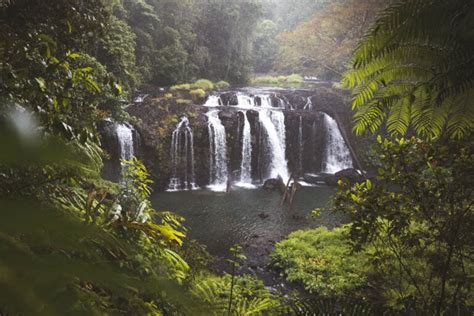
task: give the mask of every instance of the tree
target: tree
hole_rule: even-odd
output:
[[[255,72],[260,73],[266,73],[270,71],[276,58],[279,48],[278,43],[276,39],[277,35],[277,25],[273,21],[269,20],[263,20],[258,26],[256,32],[253,46],[254,52],[253,51],[254,59],[254,68]]]
[[[236,2],[227,0],[223,1],[217,0],[210,0],[204,5],[202,10],[203,14],[201,22],[198,28],[199,39],[200,43],[208,49],[210,58],[204,76],[214,80],[224,80],[233,83],[240,83],[248,81],[252,68],[252,44],[254,29],[257,22],[260,16],[261,8],[258,1],[248,0]]]
[[[373,132],[385,123],[389,133],[404,134],[412,127],[416,133],[427,138],[437,137],[443,134],[456,138],[466,137],[470,135],[474,124],[474,47],[474,35],[472,31],[474,16],[474,5],[472,1],[455,0],[451,1],[419,0],[409,1],[405,0],[390,6],[375,23],[368,34],[359,44],[353,55],[351,69],[344,75],[344,86],[355,89],[352,106],[357,112],[355,116],[355,132],[359,134],[369,130]]]
[[[359,184],[351,185],[340,182],[341,187],[334,201],[334,211],[343,211],[351,217],[350,236],[355,249],[368,249],[370,254],[369,261],[374,272],[371,278],[385,299],[386,304],[405,313],[413,310],[420,314],[443,315],[465,313],[474,308],[472,275],[474,271],[474,203],[474,183],[472,177],[466,175],[473,173],[474,145],[470,140],[445,144],[426,142],[414,137],[407,139],[403,138],[393,141],[379,137],[379,162],[377,182],[368,180]]]
[[[279,35],[280,50],[274,66],[275,70],[286,73],[295,72],[316,76],[327,79],[340,78],[345,69],[353,50],[375,18],[376,14],[384,7],[386,1],[376,0],[347,0],[336,2],[315,13],[309,21],[303,21],[293,29]]]

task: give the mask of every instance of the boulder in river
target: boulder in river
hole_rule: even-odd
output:
[[[282,193],[284,193],[286,187],[284,182],[282,178],[280,177],[276,178],[274,178],[268,179],[264,182],[263,187],[265,190],[270,191],[278,190],[279,191]]]
[[[364,181],[364,177],[361,172],[356,169],[352,168],[348,168],[340,171],[334,174],[335,175],[330,175],[326,176],[324,180],[328,185],[335,186],[339,180],[346,180],[352,183],[360,182]]]

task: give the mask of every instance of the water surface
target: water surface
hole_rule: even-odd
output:
[[[280,206],[281,195],[275,192],[266,192],[262,189],[248,189],[236,188],[228,193],[221,193],[205,190],[174,192],[162,192],[155,195],[153,204],[156,209],[173,211],[186,218],[185,225],[188,229],[188,236],[206,245],[211,254],[219,256],[226,256],[230,247],[237,243],[243,246],[251,256],[266,256],[275,242],[283,238],[293,231],[298,229],[323,225],[332,227],[341,222],[341,216],[324,210],[319,218],[314,218],[310,216],[312,210],[316,208],[324,208],[335,190],[327,186],[320,186],[316,187],[303,187],[297,194],[293,210],[289,210],[288,205]]]

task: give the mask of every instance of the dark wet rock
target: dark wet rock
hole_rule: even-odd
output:
[[[269,217],[270,216],[266,213],[262,212],[263,213],[259,213],[258,216],[259,217],[262,219],[265,219]]]
[[[302,220],[305,218],[302,216],[298,215],[294,215],[291,217],[295,220]]]
[[[223,110],[219,112],[219,117],[222,121],[229,120],[233,120],[238,116],[238,112],[234,111],[230,109],[226,110]]]
[[[339,180],[348,181],[351,183],[355,183],[364,181],[364,176],[357,170],[353,168],[348,168],[350,169],[345,169],[340,171],[333,175],[327,175],[325,178],[326,185],[327,184],[332,186],[336,186]]]
[[[303,180],[308,183],[313,184],[324,184],[325,182],[325,176],[318,174],[306,174],[303,176]]]
[[[222,101],[223,105],[237,105],[238,103],[236,92],[228,92],[220,94],[220,97]]]
[[[264,189],[268,191],[273,191],[277,190],[283,193],[285,190],[285,183],[284,183],[282,178],[280,177],[276,178],[268,179],[264,182],[263,187]]]

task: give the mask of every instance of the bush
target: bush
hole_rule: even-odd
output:
[[[257,84],[278,84],[278,80],[276,77],[268,76],[263,76],[261,77],[257,77],[252,80],[252,83]]]
[[[286,78],[286,82],[291,83],[302,83],[304,82],[304,78],[301,75],[297,74],[292,74]]]
[[[304,79],[301,75],[297,74],[293,74],[289,76],[263,76],[254,78],[252,81],[253,84],[274,84],[279,85],[277,84],[292,83],[303,83]]]
[[[322,227],[315,229],[297,231],[290,234],[288,238],[277,243],[271,257],[273,266],[282,269],[288,280],[301,282],[305,289],[310,292],[325,296],[337,296],[351,292],[351,295],[357,294],[357,290],[366,283],[365,270],[367,259],[365,253],[352,253],[347,233],[350,227],[344,226],[332,230]]]
[[[262,281],[250,275],[245,275],[241,276],[236,276],[233,292],[232,309],[232,315],[260,315],[264,314],[268,315],[275,314],[275,309],[281,305],[265,287]],[[231,284],[231,275],[227,274],[220,276],[202,273],[196,276],[190,285],[190,292],[200,300],[206,302],[215,313],[214,315],[222,315],[226,314],[229,300]]]
[[[215,87],[218,89],[226,89],[230,87],[230,84],[227,82],[222,80],[215,83]]]
[[[204,79],[198,79],[193,85],[194,88],[199,88],[205,90],[210,90],[214,89],[214,85],[210,80]]]
[[[189,90],[191,89],[191,85],[189,84],[177,84],[179,85],[174,85],[170,87],[170,91],[172,92],[178,90]]]
[[[204,98],[206,96],[206,92],[203,89],[199,88],[197,89],[191,90],[190,92],[191,96],[200,98]]]

